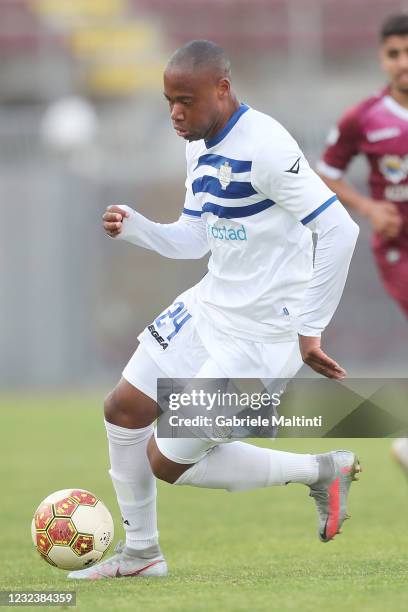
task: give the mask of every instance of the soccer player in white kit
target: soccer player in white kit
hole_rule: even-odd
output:
[[[118,547],[114,556],[90,568],[69,573],[69,578],[88,579],[167,575],[167,565],[159,547],[156,514],[156,477],[171,483],[236,491],[294,483],[306,484],[317,505],[320,540],[329,542],[339,531],[346,516],[346,500],[350,485],[360,467],[354,452],[336,451],[319,455],[286,453],[238,441],[224,443],[210,438],[155,438],[152,425],[158,415],[156,378],[292,378],[304,362],[328,378],[343,379],[346,371],[320,349],[320,335],[331,319],[341,297],[359,229],[332,192],[311,169],[296,142],[277,121],[239,102],[231,88],[229,60],[222,49],[209,41],[192,41],[175,52],[164,72],[164,90],[176,133],[186,140],[187,172],[185,205],[178,221],[171,224],[154,223],[127,206],[110,206],[103,216],[107,234],[155,251],[167,257],[184,259],[199,258],[211,251],[207,274],[198,284],[183,293],[139,335],[140,344],[124,370],[120,382],[105,401],[105,417],[113,481],[126,533],[126,545]],[[318,234],[313,266],[312,231]]]

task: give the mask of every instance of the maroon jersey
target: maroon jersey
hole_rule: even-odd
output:
[[[401,106],[390,96],[387,89],[379,94],[368,98],[346,111],[335,128],[329,134],[328,145],[318,166],[320,173],[328,178],[339,179],[354,156],[361,153],[367,157],[370,169],[369,184],[371,195],[374,199],[391,201],[397,205],[403,219],[403,225],[400,235],[393,239],[387,239],[375,234],[373,238],[373,246],[380,272],[387,289],[392,296],[399,301],[408,315],[408,109]]]

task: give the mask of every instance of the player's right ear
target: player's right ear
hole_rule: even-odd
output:
[[[218,97],[221,99],[225,98],[230,95],[231,88],[231,84],[228,78],[224,77],[218,81],[217,86]]]

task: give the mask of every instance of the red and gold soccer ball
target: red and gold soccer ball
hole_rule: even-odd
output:
[[[80,489],[68,489],[55,492],[42,501],[34,515],[31,527],[32,536],[34,544],[42,558],[52,565],[65,570],[75,570],[90,566],[100,560],[112,541],[114,534],[114,529],[112,517],[105,505],[94,495],[88,491]]]

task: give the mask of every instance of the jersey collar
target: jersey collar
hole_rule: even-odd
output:
[[[221,142],[229,133],[241,117],[250,107],[245,104],[240,104],[240,106],[234,113],[230,118],[227,123],[221,131],[216,134],[213,138],[204,141],[207,149],[213,147]]]
[[[398,117],[408,121],[408,109],[399,104],[396,100],[389,95],[384,96],[384,103],[388,110]]]

